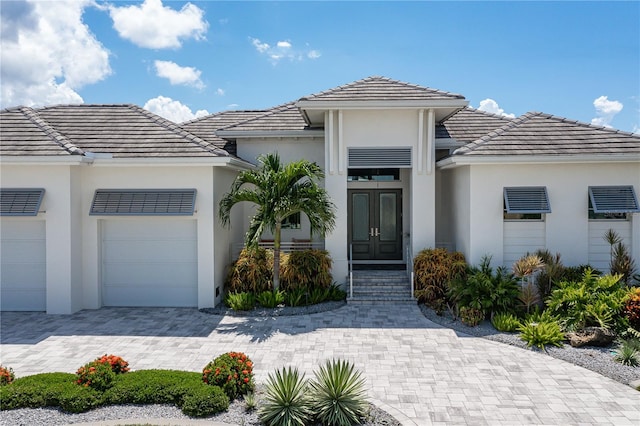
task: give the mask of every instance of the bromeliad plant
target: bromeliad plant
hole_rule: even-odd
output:
[[[229,398],[232,400],[241,395],[245,395],[254,389],[253,372],[253,363],[243,352],[229,352],[219,356],[204,367],[202,375],[202,380],[209,385],[216,385],[222,388]]]

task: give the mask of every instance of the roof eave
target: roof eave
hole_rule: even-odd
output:
[[[468,106],[468,101],[464,99],[434,99],[432,100],[337,100],[299,100],[295,105],[299,108],[305,110],[351,109],[397,109],[420,108],[462,108]]]
[[[23,155],[17,156],[8,155],[0,156],[0,163],[4,165],[53,165],[57,166],[62,165],[76,165],[86,163],[91,163],[92,159],[79,155],[68,154],[66,155],[51,155],[39,156],[35,155],[21,156]]]
[[[459,155],[451,156],[437,162],[438,169],[447,169],[469,165],[486,165],[509,164],[548,164],[577,163],[629,163],[640,162],[640,153],[630,153],[628,154],[588,154],[528,155],[485,155],[481,156]]]

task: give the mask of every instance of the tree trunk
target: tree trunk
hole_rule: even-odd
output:
[[[281,236],[281,222],[276,223],[276,227],[274,235],[274,259],[273,282],[273,290],[276,291],[279,289],[280,281],[280,258]]]

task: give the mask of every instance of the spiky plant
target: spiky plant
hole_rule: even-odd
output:
[[[636,339],[629,339],[621,342],[617,348],[614,357],[615,361],[627,366],[636,367],[640,365],[640,341]]]
[[[360,423],[360,418],[366,413],[367,403],[365,392],[365,382],[360,372],[355,369],[353,364],[344,360],[329,360],[315,372],[315,379],[311,381],[310,386],[315,408],[316,417],[325,425],[347,426]]]
[[[259,411],[260,420],[269,426],[292,426],[296,425],[303,426],[308,423],[311,419],[312,414],[310,406],[310,402],[307,394],[308,386],[308,381],[304,378],[304,374],[300,375],[297,368],[286,367],[280,370],[276,370],[275,374],[269,374],[266,386],[265,395],[262,406]]]
[[[534,273],[543,269],[545,265],[542,259],[537,255],[533,255],[529,254],[516,261],[513,265],[513,272],[515,276],[524,279],[529,277],[534,274]]]

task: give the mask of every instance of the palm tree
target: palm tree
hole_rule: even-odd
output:
[[[303,213],[309,218],[311,235],[318,234],[323,236],[328,232],[332,231],[335,225],[335,207],[329,198],[325,189],[318,185],[318,181],[324,178],[324,174],[317,164],[302,160],[283,165],[277,152],[259,156],[259,169],[240,172],[234,181],[229,192],[224,195],[219,206],[219,214],[221,222],[224,226],[229,226],[231,209],[236,204],[242,202],[252,202],[258,207],[250,222],[250,226],[245,238],[246,247],[257,247],[263,232],[268,229],[274,235],[274,259],[273,282],[274,289],[279,289],[281,232],[283,221],[294,214]]]

